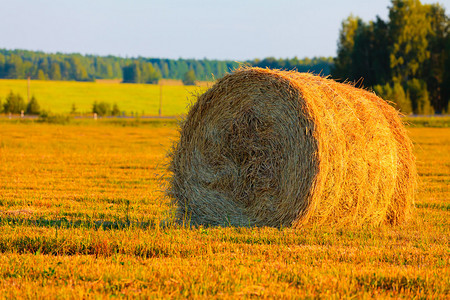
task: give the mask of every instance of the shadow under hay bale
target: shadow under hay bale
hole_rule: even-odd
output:
[[[180,139],[173,149],[170,170],[172,174],[169,184],[168,194],[176,205],[178,218],[196,225],[300,227],[306,223],[348,225],[399,223],[410,215],[413,204],[416,185],[415,159],[412,152],[412,145],[400,120],[397,111],[373,93],[307,73],[289,72],[256,68],[244,68],[225,76],[206,92],[200,96],[189,112],[181,127]]]

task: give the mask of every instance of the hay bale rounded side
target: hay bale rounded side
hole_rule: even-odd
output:
[[[311,74],[254,68],[238,70],[222,78],[211,88],[199,97],[190,110],[181,128],[180,139],[173,149],[170,169],[172,173],[168,193],[177,208],[178,219],[199,225],[268,226],[290,226],[299,227],[307,223],[363,224],[398,223],[409,216],[415,194],[416,172],[411,143],[395,109],[372,93]]]

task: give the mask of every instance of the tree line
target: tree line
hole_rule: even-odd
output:
[[[249,65],[257,67],[288,70],[295,70],[299,72],[309,72],[326,76],[330,74],[331,69],[333,65],[333,57],[318,57],[299,59],[296,57],[289,59],[278,59],[271,57],[269,57],[262,60],[256,59],[248,62]]]
[[[78,54],[49,54],[37,51],[17,50],[12,50],[0,49],[0,78],[17,79],[23,79],[29,77],[33,79],[46,80],[63,80],[92,81],[98,78],[107,79],[120,78],[122,74],[122,68],[127,60],[111,56],[103,57],[87,55],[85,56]]]
[[[240,63],[233,61],[222,60],[171,59],[149,58],[140,57],[136,58],[125,58],[113,56],[102,56],[58,53],[52,54],[37,51],[0,49],[0,78],[19,79],[29,78],[43,80],[60,80],[93,81],[97,79],[116,79],[121,78],[126,83],[156,83],[160,78],[175,79],[183,79],[194,74],[196,80],[213,80],[221,77],[235,68],[239,67]],[[309,71],[329,75],[332,62],[332,58],[310,58],[300,59],[296,58],[288,59],[276,59],[271,57],[260,60],[258,59],[242,62],[246,65],[286,69],[295,69],[301,71]]]
[[[450,87],[450,22],[444,8],[438,4],[423,4],[418,0],[392,0],[389,10],[389,18],[385,21],[378,17],[372,21],[366,22],[356,16],[350,16],[342,22],[338,42],[338,50],[331,72],[333,78],[358,82],[367,87],[371,87],[374,91],[385,99],[393,101],[398,109],[405,113],[426,114],[449,111]]]

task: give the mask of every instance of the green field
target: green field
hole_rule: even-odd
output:
[[[410,223],[395,227],[337,229],[329,226],[306,226],[302,229],[246,228],[184,228],[170,223],[172,208],[161,190],[160,180],[166,178],[165,155],[171,144],[178,136],[174,121],[143,120],[139,123],[132,120],[81,120],[68,125],[57,125],[2,119],[0,123],[0,298],[105,298],[110,296],[153,298],[318,298],[447,298],[450,292],[450,190],[450,128],[409,128],[410,135],[414,142],[420,182],[414,217]]]
[[[95,101],[99,102],[104,101],[112,104],[117,103],[121,111],[125,111],[128,115],[132,112],[139,115],[147,115],[154,116],[158,115],[160,96],[160,86],[147,84],[125,84],[114,82],[86,82],[64,81],[47,81],[31,80],[30,89],[32,95],[35,95],[42,109],[57,113],[69,113],[74,103],[80,113],[88,113],[92,111],[92,106]],[[178,85],[168,85],[162,87],[162,115],[169,116],[173,116],[184,114],[194,95],[204,91],[205,87],[198,87]],[[3,103],[7,95],[11,91],[18,93],[25,99],[27,98],[27,80],[14,80],[0,79],[0,98]]]

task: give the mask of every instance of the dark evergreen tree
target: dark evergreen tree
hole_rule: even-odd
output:
[[[123,78],[122,82],[125,83],[139,83],[140,81],[140,71],[137,64],[135,63],[130,65],[122,67]]]
[[[443,75],[443,81],[441,86],[442,88],[442,102],[444,109],[448,115],[450,112],[450,70],[450,57],[450,34],[448,34],[446,38],[445,45],[445,52],[446,54],[444,66],[443,66],[445,70],[447,70]]]
[[[444,82],[446,74],[450,69],[445,67],[446,61],[450,59],[450,53],[448,48],[446,48],[446,43],[450,36],[450,18],[446,15],[443,7],[438,4],[432,4],[427,6],[426,4],[427,14],[431,27],[427,37],[428,43],[428,50],[431,56],[423,64],[421,72],[421,76],[426,82],[430,96],[432,106],[439,112],[443,111],[447,108],[448,98],[445,94],[445,88],[446,84]]]
[[[39,115],[40,111],[40,106],[37,101],[34,95],[33,95],[27,105],[26,110],[26,114],[31,115]]]

